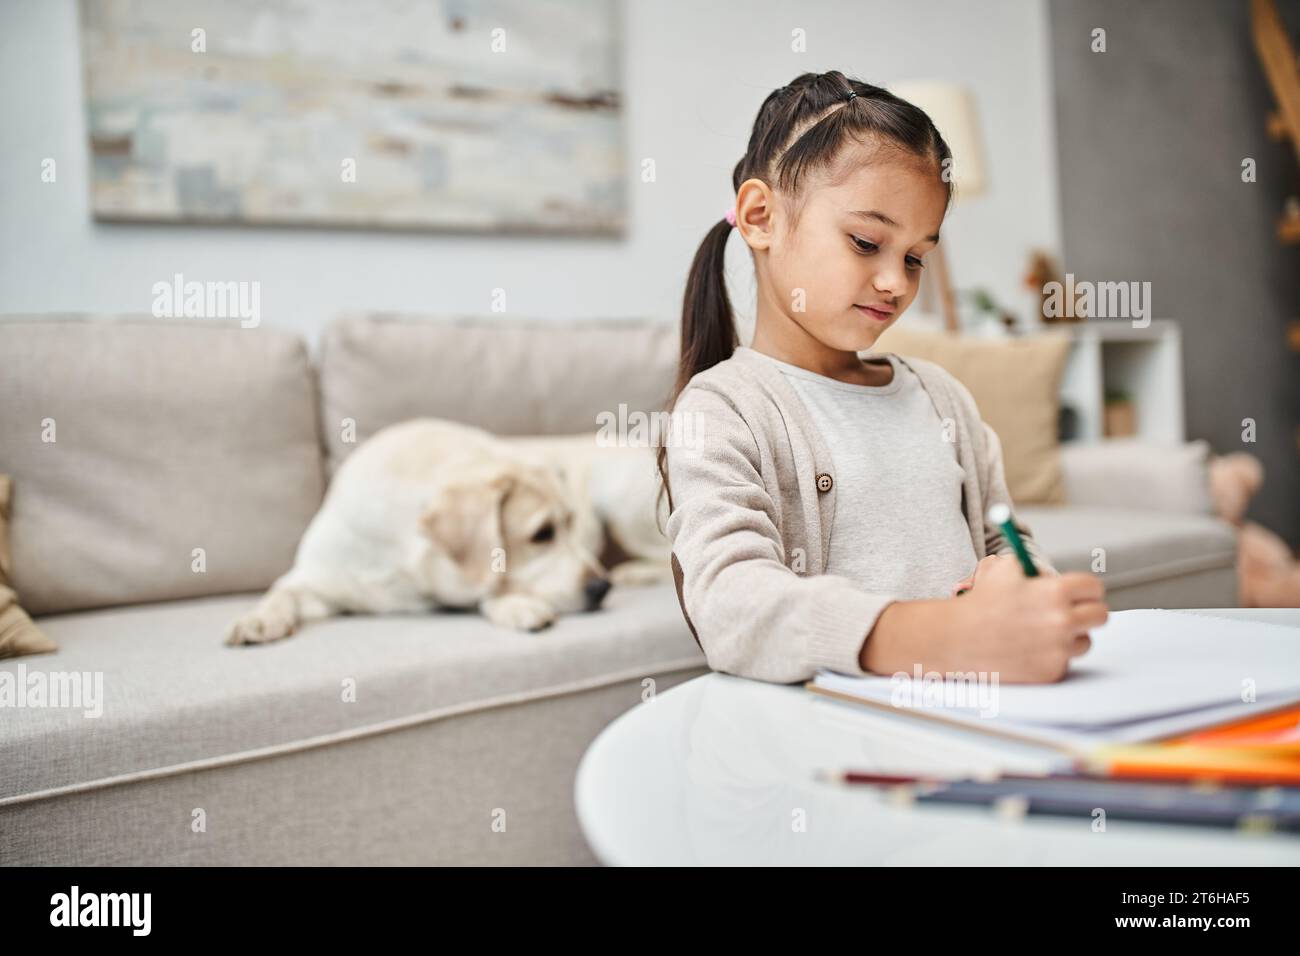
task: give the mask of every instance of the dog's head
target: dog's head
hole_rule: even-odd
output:
[[[521,593],[543,600],[562,613],[596,609],[610,587],[605,572],[575,526],[576,504],[554,470],[529,461],[505,459],[454,475],[437,488],[421,517],[421,531],[432,545],[436,558],[429,570],[429,590],[444,604],[469,606],[487,597]]]

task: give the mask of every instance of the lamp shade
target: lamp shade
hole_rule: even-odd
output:
[[[973,97],[966,89],[955,84],[937,81],[918,81],[894,84],[889,87],[891,92],[926,112],[950,148],[953,159],[954,198],[958,200],[980,195],[987,191],[986,164],[979,131],[978,117]]]

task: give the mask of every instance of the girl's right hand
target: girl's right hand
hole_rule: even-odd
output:
[[[976,568],[979,586],[952,603],[954,644],[949,657],[962,663],[958,670],[996,672],[999,680],[1011,683],[1055,682],[1066,675],[1071,658],[1084,654],[1092,644],[1087,630],[1103,625],[1108,617],[1102,579],[1086,572],[1072,572],[1049,576],[1026,577],[1015,555],[989,555]]]

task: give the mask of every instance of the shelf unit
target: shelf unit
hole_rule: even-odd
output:
[[[1039,330],[1067,332],[1073,340],[1064,372],[1060,394],[1063,405],[1071,405],[1077,416],[1076,442],[1104,441],[1104,399],[1107,389],[1122,389],[1131,396],[1136,412],[1137,439],[1154,444],[1177,445],[1185,442],[1181,333],[1178,323],[1170,319],[1152,320],[1146,328],[1135,328],[1130,320],[1096,320],[1044,325]]]

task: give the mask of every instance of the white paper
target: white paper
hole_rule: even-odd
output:
[[[1300,700],[1300,628],[1158,609],[1111,612],[1105,625],[1092,631],[1092,650],[1072,662],[1069,675],[1058,683],[1033,685],[994,683],[987,674],[980,694],[971,694],[978,686],[947,679],[931,688],[946,693],[943,706],[927,705],[922,709],[932,715],[971,723],[975,729],[1004,730],[1048,741],[1070,744],[1148,740],[1260,712],[1274,706]],[[911,676],[854,678],[822,670],[813,682],[818,686],[881,703],[907,706],[921,690]]]

